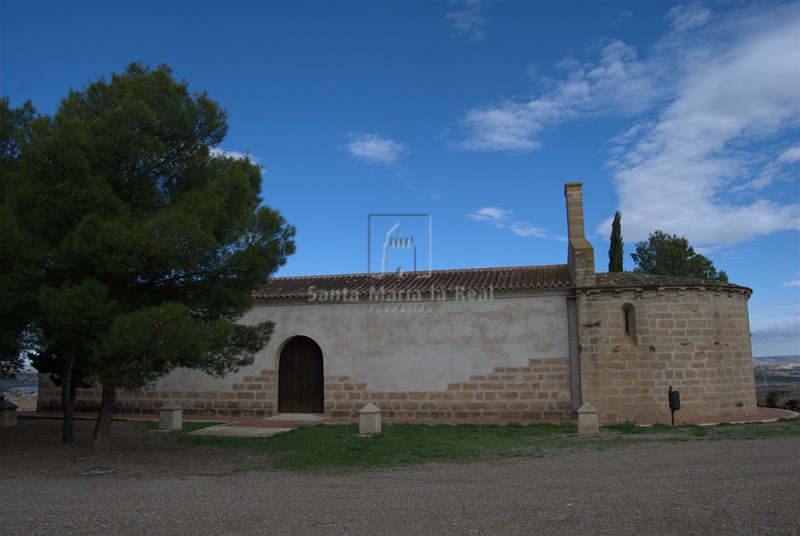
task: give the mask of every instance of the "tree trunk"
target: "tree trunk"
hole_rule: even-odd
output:
[[[78,386],[80,382],[75,380],[71,378],[70,397],[71,405],[73,413],[77,410],[76,402],[77,398],[77,392]]]
[[[75,391],[72,387],[72,372],[74,361],[74,353],[68,352],[64,357],[64,368],[61,377],[62,426],[62,443],[75,443],[74,435]]]
[[[94,432],[94,451],[100,453],[105,453],[110,451],[110,438],[112,419],[116,397],[116,386],[104,383],[102,389],[102,393],[101,404]]]

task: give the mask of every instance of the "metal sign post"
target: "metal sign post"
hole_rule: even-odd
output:
[[[679,410],[681,406],[680,399],[680,395],[679,391],[674,390],[670,384],[668,392],[668,399],[669,407],[671,411],[672,425],[674,428],[675,424],[675,411]]]

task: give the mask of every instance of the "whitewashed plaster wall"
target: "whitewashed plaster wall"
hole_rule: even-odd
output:
[[[365,383],[367,390],[389,392],[446,390],[449,383],[467,382],[471,375],[486,374],[502,366],[527,366],[530,359],[568,358],[567,299],[569,292],[552,291],[528,296],[513,295],[495,296],[489,299],[393,302],[338,302],[280,305],[257,303],[242,321],[248,323],[272,320],[276,326],[270,344],[257,354],[252,365],[222,379],[217,379],[197,371],[177,370],[159,381],[153,388],[160,390],[229,390],[246,375],[258,375],[262,369],[278,370],[280,352],[284,344],[293,337],[303,335],[312,338],[322,349],[325,376],[349,376],[354,383]]]

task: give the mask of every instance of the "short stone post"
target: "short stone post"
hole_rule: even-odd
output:
[[[163,405],[159,410],[159,430],[182,430],[182,408],[177,403],[170,401]]]
[[[770,390],[766,398],[766,403],[767,407],[774,408],[782,408],[788,403],[791,396],[791,392],[787,390]]]
[[[0,396],[0,427],[15,427],[17,424],[17,412],[18,406],[10,401],[5,400],[4,396]]]
[[[599,427],[598,410],[588,402],[586,402],[577,410],[578,416],[578,431],[580,435],[587,435],[599,433]]]
[[[380,409],[372,403],[367,403],[359,412],[359,435],[370,435],[382,432],[381,431]]]

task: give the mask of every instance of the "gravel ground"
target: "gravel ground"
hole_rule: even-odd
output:
[[[463,534],[703,534],[800,534],[798,495],[800,488],[800,438],[652,443],[625,447],[564,449],[540,457],[468,464],[433,464],[410,468],[319,473],[241,470],[266,461],[263,455],[236,450],[189,447],[169,441],[164,434],[146,433],[126,423],[114,423],[115,453],[100,456],[89,453],[90,423],[79,423],[77,445],[58,445],[58,421],[22,421],[16,429],[0,429],[0,534],[393,534],[434,535]],[[86,470],[97,466],[117,468],[110,474],[89,476]]]

